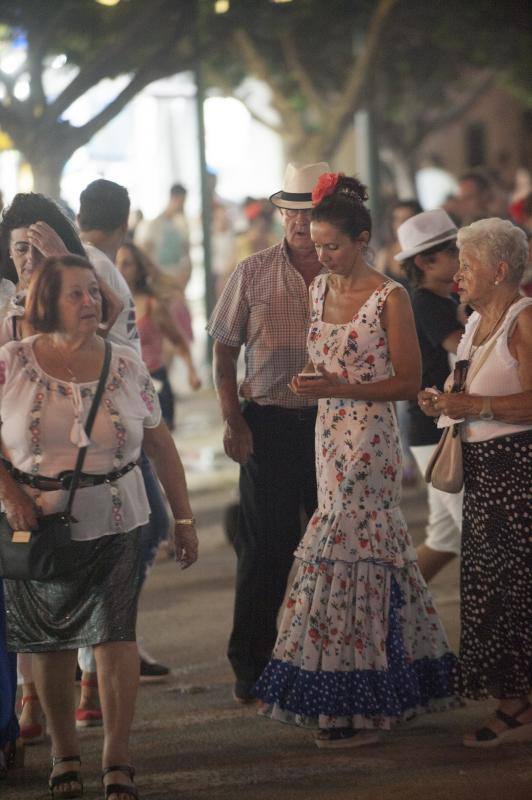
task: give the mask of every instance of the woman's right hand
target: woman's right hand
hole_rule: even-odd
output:
[[[11,527],[15,530],[27,531],[36,529],[38,526],[38,510],[32,498],[27,494],[14,482],[10,486],[5,488],[2,494],[2,499],[7,519]]]
[[[434,389],[424,389],[419,392],[417,398],[419,407],[426,416],[433,417],[438,417],[441,413],[434,405],[437,399],[439,392]]]
[[[192,565],[198,558],[198,538],[197,533],[193,524],[187,525],[176,523],[174,529],[175,554],[176,562],[180,565],[183,570]]]

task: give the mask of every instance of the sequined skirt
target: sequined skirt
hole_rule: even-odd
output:
[[[134,641],[138,600],[141,583],[139,529],[133,531],[106,536],[94,540],[72,543],[78,552],[79,569],[73,574],[51,582],[4,580],[8,649],[17,652],[43,652],[74,649],[111,641]]]

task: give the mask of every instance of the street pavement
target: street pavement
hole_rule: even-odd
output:
[[[481,725],[494,703],[471,703],[457,710],[420,717],[383,736],[379,745],[357,749],[317,750],[312,733],[258,718],[254,706],[238,706],[231,697],[232,674],[224,654],[231,623],[235,556],[223,533],[221,522],[226,505],[235,499],[237,469],[221,451],[221,428],[212,391],[207,389],[178,403],[178,429],[175,437],[185,465],[194,512],[198,520],[201,545],[200,562],[182,573],[170,559],[154,566],[141,600],[138,632],[149,651],[160,661],[173,667],[171,677],[162,683],[141,685],[132,738],[132,760],[136,766],[141,799],[167,800],[532,800],[532,744],[512,745],[486,751],[468,750],[461,745],[462,734]],[[0,784],[1,800],[34,800],[45,797],[49,746],[45,743],[26,749],[26,768],[11,775],[9,781]],[[434,598],[454,649],[458,644],[458,563],[451,563],[431,584]],[[87,729],[79,735],[87,798],[101,798],[98,761],[102,738],[101,729]],[[414,541],[422,541],[426,515],[424,486],[405,489],[403,506]]]

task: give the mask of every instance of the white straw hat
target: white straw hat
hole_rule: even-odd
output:
[[[439,244],[456,238],[458,230],[449,215],[441,208],[420,213],[408,219],[400,225],[397,231],[397,237],[402,251],[394,256],[395,260],[401,262],[410,257],[426,251]]]
[[[320,175],[331,170],[327,162],[318,162],[298,167],[290,162],[286,169],[283,181],[283,189],[269,196],[270,201],[277,207],[289,209],[309,209],[313,208],[312,199],[312,191]]]

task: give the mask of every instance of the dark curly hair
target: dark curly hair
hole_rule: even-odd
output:
[[[401,267],[409,281],[410,285],[414,288],[418,288],[423,285],[425,274],[423,270],[419,268],[415,262],[418,256],[428,260],[433,256],[440,252],[450,249],[451,246],[456,246],[456,239],[452,239],[436,245],[423,251],[416,255],[410,257],[401,262]]]
[[[356,177],[340,176],[333,193],[325,197],[312,209],[311,220],[317,222],[327,222],[334,226],[351,239],[356,240],[364,230],[371,236],[372,222],[370,213],[365,204],[368,198],[367,188]]]
[[[0,224],[0,245],[2,274],[6,277],[17,280],[12,261],[9,254],[11,232],[16,229],[28,227],[33,224],[40,221],[47,223],[61,238],[69,252],[85,258],[86,254],[80,239],[73,225],[60,208],[53,200],[39,193],[17,193],[8,207],[4,208]]]

